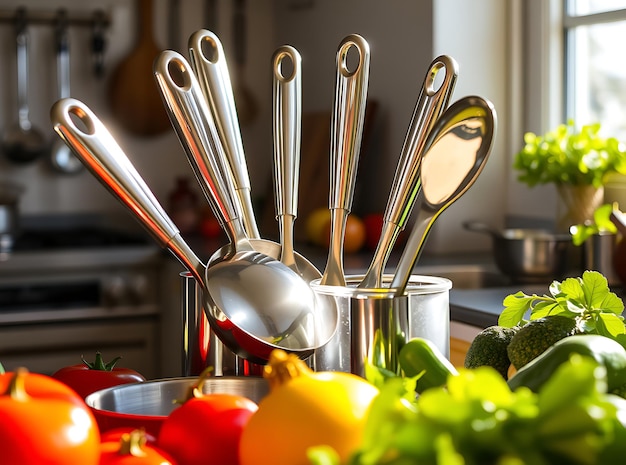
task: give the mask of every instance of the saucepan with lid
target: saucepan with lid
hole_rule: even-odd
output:
[[[501,229],[476,221],[468,221],[463,223],[465,230],[489,234],[492,238],[494,260],[500,270],[516,282],[544,282],[556,279],[562,278],[567,270],[568,262],[568,254],[572,240],[570,234],[560,234],[542,229],[509,228]]]

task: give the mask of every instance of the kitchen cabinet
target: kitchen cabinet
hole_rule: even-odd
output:
[[[465,356],[473,339],[482,329],[481,327],[470,325],[456,321],[450,321],[450,360],[455,367],[460,368],[464,366]]]
[[[106,362],[121,355],[122,357],[117,366],[133,368],[149,379],[159,377],[158,334],[158,322],[154,316],[137,318],[133,317],[125,319],[46,323],[36,323],[28,325],[10,325],[0,326],[0,360],[7,371],[23,366],[34,372],[51,374],[61,367],[81,363],[80,355],[89,361],[93,360],[97,351],[101,352]]]

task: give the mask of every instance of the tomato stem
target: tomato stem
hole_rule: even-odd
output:
[[[271,353],[267,364],[264,368],[264,376],[267,380],[271,389],[280,385],[284,384],[290,380],[300,376],[308,376],[313,372],[303,361],[293,354],[289,354],[284,351],[279,349],[275,349]]]
[[[121,436],[120,443],[120,448],[118,452],[119,455],[129,455],[135,457],[145,457],[147,454],[144,449],[144,445],[146,444],[147,440],[144,429],[136,429],[128,433],[126,433]]]
[[[21,402],[26,402],[29,398],[25,388],[25,381],[26,377],[29,373],[27,369],[23,367],[18,367],[14,372],[13,376],[10,381],[6,394],[8,394],[12,399]]]
[[[100,352],[96,352],[95,358],[95,362],[87,362],[83,356],[81,356],[82,361],[89,369],[103,371],[112,371],[116,364],[123,357],[119,356],[107,363],[105,363]]]

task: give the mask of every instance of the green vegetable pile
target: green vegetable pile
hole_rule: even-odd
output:
[[[345,465],[596,465],[622,463],[626,454],[626,400],[609,390],[617,386],[626,388],[626,331],[621,314],[624,308],[622,301],[609,290],[606,278],[597,272],[587,271],[580,277],[552,283],[549,296],[528,295],[519,292],[506,298],[500,329],[552,318],[575,321],[585,332],[562,338],[521,369],[507,382],[502,372],[490,365],[457,370],[433,344],[423,338],[415,338],[403,345],[398,351],[399,375],[370,364],[368,380],[379,387],[380,393],[370,407],[363,442]],[[309,450],[309,462],[314,465],[340,465],[336,452],[327,446],[322,445]],[[488,336],[505,345],[511,335],[493,330]],[[531,322],[523,320],[530,313]]]
[[[463,369],[448,378],[447,386],[427,389],[417,399],[403,378],[389,378],[371,407],[362,446],[352,456],[350,465],[544,465],[552,464],[585,465],[620,463],[626,453],[626,426],[619,421],[626,413],[626,400],[606,392],[606,371],[597,361],[575,354],[560,366],[537,394],[524,387],[512,391],[499,373],[488,366],[471,370]],[[321,446],[310,454],[312,465],[339,465],[331,450]]]
[[[506,297],[503,302],[504,309],[499,318],[498,324],[504,327],[512,327],[525,322],[525,315],[530,311],[530,321],[550,316],[561,316],[574,319],[579,332],[587,334],[599,334],[613,339],[626,347],[626,328],[622,314],[624,310],[624,303],[616,294],[610,291],[606,278],[600,273],[596,271],[585,271],[581,277],[568,278],[560,282],[555,280],[549,287],[549,295],[540,296],[536,294],[528,295],[521,291]]]

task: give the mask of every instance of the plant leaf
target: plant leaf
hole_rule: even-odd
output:
[[[609,337],[613,338],[620,334],[626,334],[626,328],[624,324],[623,318],[617,315],[610,313],[599,313],[596,322],[596,328],[599,334]]]

